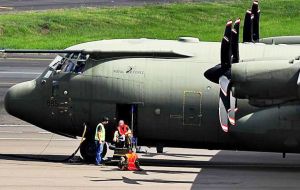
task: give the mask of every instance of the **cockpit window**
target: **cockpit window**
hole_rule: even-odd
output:
[[[52,68],[56,68],[59,63],[62,59],[62,57],[60,56],[56,56],[54,60],[51,62],[49,66]]]
[[[70,72],[79,74],[83,73],[86,62],[89,57],[90,56],[85,54],[79,53],[73,53],[69,54],[66,54],[62,56],[58,56],[51,62],[50,67],[55,70],[59,72],[65,72],[70,73]]]

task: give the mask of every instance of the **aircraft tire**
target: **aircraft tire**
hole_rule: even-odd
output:
[[[106,156],[108,148],[109,147],[107,143],[106,142],[103,148],[103,150],[101,156],[103,158]]]
[[[93,163],[95,162],[96,152],[96,146],[94,141],[92,140],[85,139],[82,143],[80,147],[80,153],[82,157],[85,161],[89,163]],[[106,142],[103,148],[102,157],[102,158],[105,157],[106,153],[107,153],[108,147],[107,143]]]
[[[85,139],[82,143],[80,147],[80,153],[84,161],[91,163],[94,163],[95,161],[96,151],[96,147],[94,141],[89,140]]]

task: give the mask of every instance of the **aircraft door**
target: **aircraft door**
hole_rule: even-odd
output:
[[[71,77],[71,73],[57,73],[59,74],[54,74],[52,83],[52,87],[51,98],[54,101],[56,105],[53,110],[53,113],[57,119],[58,124],[59,126],[62,122],[66,126],[70,126],[72,125],[71,121],[72,113],[72,99],[70,96],[70,86],[69,82]]]
[[[202,115],[201,112],[201,102],[202,96],[201,92],[190,91],[186,91],[184,92],[183,107],[183,125],[191,125],[200,126],[201,124],[201,119]]]
[[[58,113],[63,114],[67,114],[71,113],[71,97],[69,96],[69,92],[70,90],[68,82],[70,81],[70,73],[62,73],[53,77],[52,86],[52,98],[53,96],[56,100],[57,105],[56,109]]]
[[[43,93],[47,98],[47,102],[46,102],[52,127],[52,131],[54,131],[58,133],[67,134],[68,126],[72,126],[71,120],[72,112],[72,100],[69,92],[70,88],[69,85],[69,81],[71,77],[71,73],[59,72],[52,68],[51,67],[44,77],[42,83],[44,88]]]
[[[122,120],[129,126],[133,133],[137,132],[137,125],[138,117],[137,119],[138,109],[138,105],[136,104],[116,104],[116,117],[117,121]]]

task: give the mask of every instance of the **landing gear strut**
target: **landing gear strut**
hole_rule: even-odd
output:
[[[82,157],[84,160],[85,161],[89,163],[93,163],[95,162],[96,152],[96,145],[94,140],[85,139],[82,143],[80,147],[80,153]],[[105,157],[106,154],[108,149],[108,146],[105,142],[104,148],[103,146],[102,158]]]
[[[163,145],[163,144],[160,143],[156,145],[156,149],[157,153],[163,153],[164,146]]]

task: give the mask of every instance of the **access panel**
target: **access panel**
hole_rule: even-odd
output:
[[[201,116],[202,118],[201,109],[201,102],[202,96],[201,92],[191,91],[186,91],[184,92],[183,107],[183,125],[189,125],[200,126],[201,124]]]

